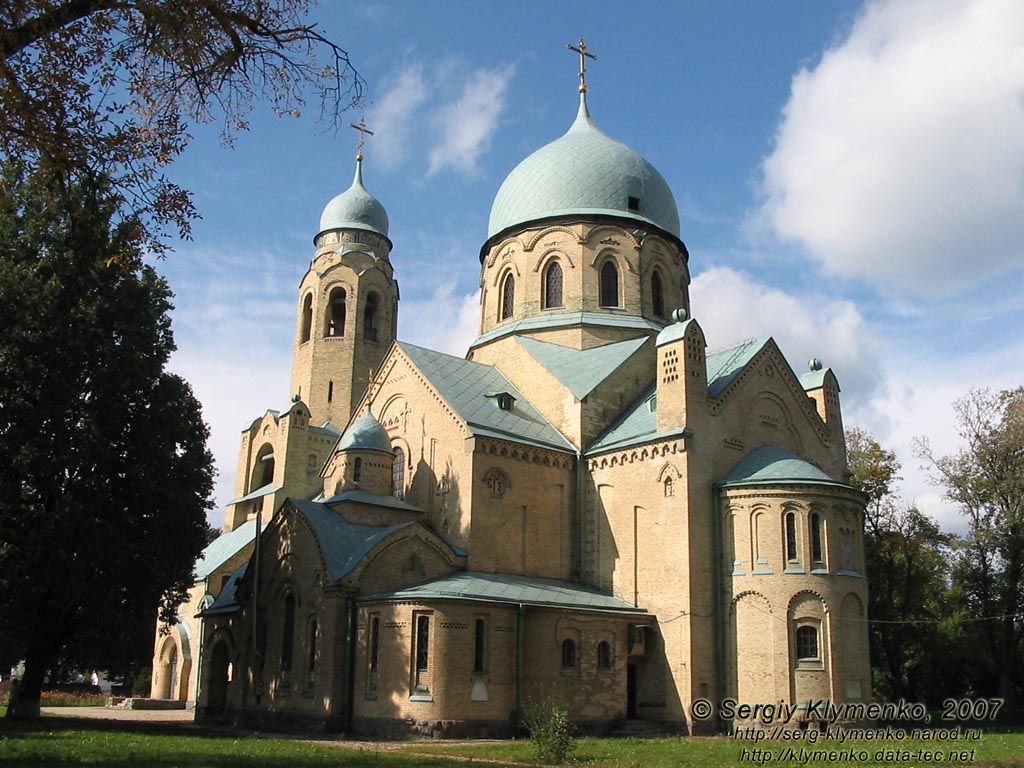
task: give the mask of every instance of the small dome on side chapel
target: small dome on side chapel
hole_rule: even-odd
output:
[[[361,416],[354,421],[342,435],[337,446],[336,451],[361,450],[376,450],[390,453],[392,449],[390,439],[386,430],[370,411],[366,410]]]
[[[488,240],[514,226],[537,220],[564,215],[611,215],[653,225],[678,238],[680,234],[678,210],[672,192],[662,175],[643,157],[625,145],[608,137],[597,128],[588,111],[585,92],[581,92],[577,117],[567,132],[560,138],[535,151],[515,167],[500,187],[491,209],[488,230]]]
[[[362,184],[361,156],[357,158],[354,178],[350,188],[333,198],[325,207],[320,218],[320,232],[338,229],[362,229],[387,237],[389,226],[388,216],[383,206]]]

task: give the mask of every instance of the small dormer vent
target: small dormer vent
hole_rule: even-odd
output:
[[[505,392],[496,392],[494,393],[487,393],[485,396],[493,400],[499,409],[506,411],[510,411],[513,409],[516,399],[511,393]]]

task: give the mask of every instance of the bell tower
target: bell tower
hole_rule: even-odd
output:
[[[368,384],[371,370],[376,371],[396,335],[399,291],[390,260],[392,244],[388,236],[388,215],[379,201],[368,192],[361,181],[364,135],[372,135],[363,121],[353,127],[360,131],[354,178],[350,188],[333,198],[322,211],[318,235],[314,238],[315,255],[299,287],[298,312],[290,391],[310,407],[310,423],[316,425],[329,421],[343,429]]]

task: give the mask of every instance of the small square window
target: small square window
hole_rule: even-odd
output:
[[[628,199],[628,209],[632,211],[639,211],[640,207],[640,201],[639,197],[629,196]]]

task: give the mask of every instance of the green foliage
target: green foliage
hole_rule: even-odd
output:
[[[141,258],[142,231],[133,218],[114,223],[118,202],[104,179],[83,173],[57,194],[51,181],[6,167],[0,189],[0,305],[6,309],[0,332],[0,576],[0,663],[23,657],[26,663],[23,685],[8,714],[32,716],[46,671],[60,658],[65,666],[104,669],[121,666],[145,644],[158,605],[169,615],[190,586],[193,562],[206,542],[205,514],[212,494],[213,468],[200,407],[186,382],[164,370],[174,346],[170,325],[171,294],[164,281]]]
[[[576,747],[573,737],[573,727],[569,719],[567,710],[556,702],[552,697],[548,696],[526,706],[522,724],[529,730],[529,739],[535,748],[538,761],[547,764],[563,764]]]
[[[866,568],[869,581],[869,636],[873,669],[873,687],[879,696],[887,700],[905,699],[927,701],[937,706],[944,696],[962,695],[962,673],[947,669],[945,674],[936,674],[936,665],[957,655],[951,636],[958,626],[951,622],[955,605],[949,598],[949,564],[954,538],[941,532],[936,522],[895,495],[894,483],[899,479],[900,465],[893,454],[862,429],[852,428],[846,434],[851,481],[868,495],[864,539]]]
[[[995,393],[988,390],[974,390],[954,403],[963,445],[954,455],[936,456],[927,440],[918,440],[916,453],[933,468],[935,481],[945,489],[947,499],[957,504],[969,521],[969,532],[963,543],[954,574],[964,612],[973,620],[969,638],[975,650],[973,667],[977,690],[985,695],[997,695],[1007,699],[1010,708],[1024,705],[1024,523],[1024,387]]]
[[[53,178],[67,178],[84,168],[109,174],[118,197],[136,214],[149,248],[162,248],[159,231],[170,224],[185,236],[195,214],[189,193],[167,179],[162,170],[189,144],[189,123],[222,119],[225,140],[247,127],[246,118],[256,100],[266,100],[277,114],[299,115],[308,91],[315,92],[322,113],[337,123],[339,112],[362,95],[363,80],[351,66],[347,53],[322,35],[307,19],[309,0],[237,0],[213,2],[209,0],[74,0],[21,0],[0,4],[0,152],[5,157],[16,158]]]

